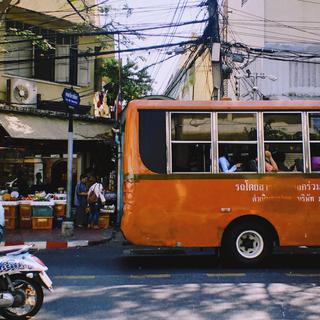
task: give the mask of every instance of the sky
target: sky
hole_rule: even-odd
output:
[[[111,0],[107,3],[113,8],[112,13],[113,19],[122,25],[132,29],[157,26],[165,24],[187,22],[185,21],[203,20],[207,12],[206,6],[198,6],[203,0]],[[173,57],[165,62],[158,64],[148,69],[153,81],[154,94],[161,94],[165,88],[172,73],[176,68],[178,61],[178,55],[172,54],[173,48],[168,48],[159,50],[140,51],[130,55],[130,59],[134,58],[141,68],[158,62],[168,58]],[[196,24],[194,25],[184,26],[176,28],[169,28],[149,31],[145,31],[144,39],[130,38],[134,42],[129,47],[144,47],[163,44],[174,43],[190,40],[191,33],[202,34],[204,25]],[[127,16],[123,6],[127,3],[132,10],[131,15]],[[121,57],[125,59],[127,55]],[[138,58],[143,56],[143,59]]]

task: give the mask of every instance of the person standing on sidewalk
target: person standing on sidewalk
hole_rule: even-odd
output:
[[[99,228],[98,223],[100,210],[105,203],[104,190],[102,183],[100,182],[98,177],[96,177],[96,182],[89,188],[87,200],[89,205],[90,211],[88,224],[88,228],[100,229]]]
[[[4,210],[5,212],[4,208],[0,202],[0,242],[3,242],[4,241],[5,225],[5,221]]]
[[[76,226],[80,227],[87,226],[88,220],[86,211],[87,205],[87,185],[86,187],[87,176],[83,174],[80,176],[80,180],[77,184],[75,188],[75,196],[74,203],[76,207],[76,217],[75,222]]]

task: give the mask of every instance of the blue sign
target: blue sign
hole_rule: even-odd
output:
[[[77,107],[80,103],[80,97],[79,93],[78,93],[72,89],[68,89],[66,87],[63,91],[62,96],[63,100],[68,106],[73,107]]]

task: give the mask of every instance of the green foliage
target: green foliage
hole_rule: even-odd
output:
[[[128,60],[125,65],[122,66],[121,80],[122,86],[122,94],[123,100],[127,102],[131,100],[136,99],[149,93],[152,89],[151,84],[151,79],[149,75],[146,70],[138,70],[137,64],[133,61]],[[114,59],[106,59],[103,63],[100,71],[100,75],[109,78],[108,86],[109,90],[107,95],[109,103],[113,104],[117,96],[119,89],[119,65],[118,60]]]
[[[42,49],[43,51],[47,51],[55,48],[50,44],[48,40],[46,39],[41,35],[36,34],[30,30],[18,30],[14,28],[10,28],[10,31],[14,33],[16,35],[21,37],[26,40],[30,40],[34,46],[35,46]]]

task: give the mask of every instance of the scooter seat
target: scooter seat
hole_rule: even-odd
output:
[[[14,245],[12,246],[0,246],[0,256],[12,253],[19,253],[26,252],[31,248],[30,246],[22,245]]]

